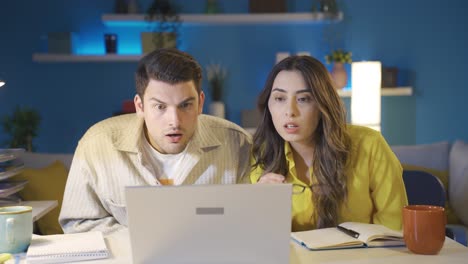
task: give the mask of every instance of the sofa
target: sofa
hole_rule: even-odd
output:
[[[391,146],[394,152],[402,164],[403,168],[409,170],[420,170],[428,172],[439,178],[446,189],[447,202],[446,206],[447,214],[448,230],[453,233],[455,240],[467,246],[468,224],[468,143],[458,140],[452,143],[446,141],[429,144],[398,146]]]
[[[38,169],[46,167],[53,163],[57,161],[59,161],[69,170],[73,158],[73,154],[54,154],[42,153],[26,152],[22,155],[22,159],[25,164],[26,168],[31,168]]]
[[[422,170],[430,173],[438,177],[443,183],[447,191],[448,205],[447,203],[448,219],[448,226],[464,233],[465,238],[468,234],[468,143],[461,141],[456,141],[452,144],[445,141],[431,144],[400,146],[392,146],[393,151],[399,159],[405,169],[414,170]],[[48,234],[55,233],[61,231],[56,228],[58,224],[56,217],[58,218],[66,180],[73,156],[73,154],[57,154],[35,153],[27,152],[23,154],[22,158],[27,168],[22,174],[23,179],[28,179],[30,182],[25,188],[22,194],[31,200],[59,200],[59,206],[46,216],[43,221],[43,229],[41,233]],[[48,228],[46,227],[54,224],[55,228]],[[36,176],[42,176],[40,180]],[[46,190],[43,188],[47,186]]]
[[[50,154],[25,152],[20,157],[25,165],[25,169],[19,174],[12,177],[12,180],[29,180],[24,189],[19,192],[20,198],[24,200],[58,200],[58,206],[42,217],[35,223],[34,229],[35,233],[44,235],[61,234],[63,231],[58,222],[58,218],[61,208],[66,181],[73,156],[73,154]]]

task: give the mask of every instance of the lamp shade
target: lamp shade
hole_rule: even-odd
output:
[[[0,87],[4,86],[5,84],[6,83],[2,80],[0,80]]]
[[[381,117],[381,63],[377,61],[366,61],[362,62],[352,62],[352,72],[351,111],[351,120],[353,124],[366,126],[374,129],[380,131]]]

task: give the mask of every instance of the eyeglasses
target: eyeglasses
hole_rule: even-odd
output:
[[[311,187],[303,185],[297,184],[292,184],[292,193],[295,194],[299,194],[303,193],[306,188],[311,188]]]

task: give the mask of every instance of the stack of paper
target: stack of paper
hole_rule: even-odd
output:
[[[0,163],[1,163],[16,159],[22,156],[22,155],[25,151],[24,149],[18,148],[15,148],[11,149],[0,149]]]
[[[21,171],[24,167],[24,165],[21,159],[20,158],[24,151],[23,149],[0,149],[0,180],[3,180],[15,175],[21,172]]]
[[[0,198],[4,198],[17,192],[23,189],[26,184],[29,181],[25,180],[21,180],[23,181],[16,181],[0,182]]]
[[[0,149],[0,203],[5,203],[18,202],[20,197],[12,195],[24,188],[24,186],[28,181],[7,181],[6,179],[11,177],[21,172],[24,168],[24,164],[20,157],[24,153],[24,149]]]

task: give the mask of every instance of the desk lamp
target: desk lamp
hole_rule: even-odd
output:
[[[379,131],[381,127],[381,62],[377,61],[364,61],[362,62],[353,62],[352,65],[351,115],[351,123],[369,127]]]

